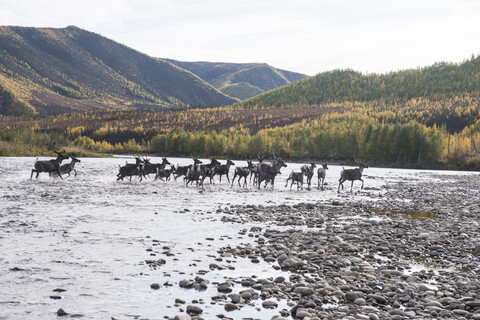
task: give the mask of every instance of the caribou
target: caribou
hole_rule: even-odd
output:
[[[186,176],[187,173],[191,165],[181,166],[180,167],[177,163],[177,166],[175,170],[174,177],[175,181],[178,177],[182,176]],[[196,158],[193,158],[194,163],[193,165],[195,166],[203,163],[202,161]]]
[[[359,164],[359,168],[351,169],[344,169],[341,171],[341,175],[339,180],[338,193],[340,192],[340,185],[344,190],[343,183],[344,182],[348,180],[351,181],[351,189],[351,193],[353,189],[353,181],[358,180],[362,181],[362,185],[361,188],[362,190],[364,186],[364,182],[362,178],[363,170],[369,166],[365,164],[356,160],[354,161]]]
[[[204,186],[204,181],[208,176],[210,179],[210,184],[212,183],[212,179],[213,169],[215,166],[220,165],[220,162],[214,158],[211,158],[209,164],[191,165],[187,172],[185,179],[187,187],[190,182],[196,181],[196,185]]]
[[[324,163],[317,171],[318,180],[318,184],[317,189],[320,190],[320,184],[323,191],[323,189],[324,183],[326,175],[326,170],[328,170],[328,168],[327,163]]]
[[[306,176],[307,180],[307,189],[310,190],[311,188],[311,181],[314,174],[314,169],[316,166],[316,165],[313,161],[312,163],[311,161],[310,166],[306,164],[301,167],[301,172]]]
[[[120,180],[128,176],[131,182],[132,176],[137,175],[140,177],[140,181],[142,181],[142,174],[143,160],[139,158],[141,157],[136,156],[135,158],[136,162],[135,164],[131,164],[127,163],[126,164],[125,166],[119,167],[119,172],[117,175],[117,181]]]
[[[276,175],[279,173],[281,168],[283,167],[287,167],[287,166],[283,160],[279,158],[275,157],[275,159],[270,163],[263,162],[259,164],[258,171],[258,176],[257,180],[258,188],[260,188],[262,182],[265,181],[265,185],[264,187],[265,189],[269,182],[271,182],[272,186],[273,189],[274,187],[274,183]]]
[[[230,183],[229,177],[229,173],[230,167],[236,165],[230,160],[228,158],[226,164],[222,164],[218,165],[213,168],[212,179],[215,175],[219,175],[220,177],[220,184],[223,175],[226,175],[227,181]]]
[[[252,164],[252,166],[250,176],[250,184],[252,181],[252,177],[254,177],[254,183],[255,185],[258,181],[259,169],[260,164],[263,163],[264,159],[264,158],[257,155],[257,157],[258,163]]]
[[[168,158],[163,157],[162,159],[162,163],[150,163],[150,159],[146,158],[143,159],[144,165],[143,163],[142,172],[142,176],[146,178],[149,174],[157,173],[157,170],[164,170],[166,166],[170,164],[170,162],[166,159]]]
[[[77,176],[77,172],[76,169],[74,169],[76,163],[80,162],[82,161],[73,156],[70,156],[71,160],[71,162],[67,164],[61,165],[60,169],[60,173],[63,174],[68,174],[68,176],[70,176],[70,174],[73,170],[75,174],[75,178]]]
[[[163,181],[167,181],[170,180],[170,176],[176,172],[176,170],[174,166],[170,164],[170,169],[161,169],[157,168],[156,177],[155,175],[155,180],[159,179]],[[165,180],[162,179],[165,178]]]
[[[247,160],[247,167],[236,167],[234,172],[234,176],[232,180],[232,186],[233,188],[234,181],[237,176],[238,176],[238,183],[240,188],[241,186],[240,182],[241,178],[244,178],[244,183],[243,187],[246,187],[247,185],[247,178],[251,173],[251,172],[254,167],[253,163],[249,160]]]
[[[303,170],[300,172],[296,172],[292,171],[287,179],[285,187],[287,187],[289,179],[290,180],[291,180],[290,190],[291,190],[294,183],[298,184],[297,185],[297,189],[298,191],[299,187],[303,190],[303,180],[304,174]]]
[[[34,171],[36,174],[36,179],[38,179],[39,173],[43,172],[47,172],[50,176],[52,173],[56,173],[63,181],[60,170],[60,165],[62,161],[68,159],[69,157],[65,155],[65,149],[61,152],[56,152],[58,151],[53,150],[57,155],[56,159],[47,160],[43,160],[39,161],[37,156],[37,158],[34,164],[34,169],[32,169],[30,179],[32,179]]]

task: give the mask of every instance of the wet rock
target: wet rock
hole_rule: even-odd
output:
[[[266,300],[262,303],[262,307],[266,309],[274,309],[278,307],[278,303],[272,300]]]
[[[223,283],[225,284],[221,284],[217,286],[217,290],[218,292],[227,293],[231,293],[233,291],[231,287],[228,283]]]
[[[361,292],[356,291],[352,292],[346,292],[344,295],[346,301],[348,301],[352,302],[358,298],[361,298],[365,295]]]
[[[311,318],[312,316],[312,315],[308,310],[303,308],[299,308],[296,312],[295,317],[296,319],[300,319]]]
[[[442,304],[440,302],[432,300],[433,301],[429,301],[427,304],[427,306],[431,306],[443,309],[444,308]]]
[[[469,301],[465,303],[466,307],[474,309],[480,309],[480,300],[476,300],[474,301]]]
[[[160,284],[156,283],[152,283],[150,286],[151,289],[156,290],[160,289]]]
[[[67,313],[61,308],[57,310],[57,316],[66,316],[69,314]]]
[[[314,291],[312,288],[299,286],[300,287],[296,287],[293,292],[301,294],[302,296],[311,295],[315,292]]]
[[[367,294],[367,299],[372,299],[376,301],[377,303],[382,304],[387,304],[387,302],[388,302],[386,298],[380,295],[373,294],[369,294],[368,296]]]
[[[230,303],[226,303],[224,307],[224,309],[228,312],[238,310],[239,308],[236,304]]]
[[[181,314],[183,315],[177,315],[172,319],[175,320],[191,320],[191,319],[190,315],[186,314]]]
[[[187,314],[192,315],[198,315],[203,313],[203,309],[201,307],[194,305],[188,305],[186,310]]]
[[[230,294],[229,296],[231,299],[232,303],[236,304],[241,302],[242,298],[243,297],[239,294]],[[251,298],[251,295],[250,296]]]
[[[290,269],[294,269],[299,268],[304,266],[305,264],[301,259],[294,257],[290,257],[281,262],[280,264],[282,268]]]
[[[420,291],[438,291],[438,287],[436,285],[428,284],[420,284],[417,289]]]
[[[244,291],[240,293],[241,297],[246,300],[251,300],[252,298],[252,293],[248,291]]]
[[[194,281],[190,280],[182,280],[179,282],[179,286],[182,288],[184,288],[188,289],[193,288],[193,287],[195,283]]]

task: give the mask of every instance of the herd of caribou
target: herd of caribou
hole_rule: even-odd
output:
[[[273,160],[265,160],[259,157],[257,164],[247,159],[247,166],[235,168],[231,183],[229,177],[230,168],[235,165],[231,160],[227,160],[225,164],[221,164],[217,159],[211,158],[210,163],[204,164],[198,158],[193,158],[193,164],[184,166],[174,166],[164,156],[161,163],[151,163],[149,158],[136,156],[135,163],[128,163],[118,168],[117,181],[127,177],[131,180],[136,175],[141,180],[155,173],[155,180],[169,181],[172,175],[176,181],[182,175],[186,186],[191,185],[195,182],[196,186],[204,186],[204,181],[208,178],[211,185],[215,176],[220,176],[220,183],[224,175],[232,186],[237,178],[239,187],[243,178],[243,187],[247,187],[247,178],[259,188],[263,182],[265,187],[269,184],[274,188],[275,178],[283,167],[287,167],[286,163],[279,157],[273,156]],[[72,156],[65,155],[65,149],[61,152],[53,150],[57,155],[56,159],[40,161],[36,158],[30,180],[35,172],[37,180],[40,172],[45,172],[62,178],[62,174],[77,173],[74,167],[80,160]],[[303,186],[306,182],[309,191],[315,171],[316,164],[313,162],[308,165],[303,165],[299,172],[292,171],[287,179],[285,187],[290,183],[290,191],[294,183],[299,188],[303,189]],[[343,169],[339,178],[338,193],[346,180],[351,181],[351,192],[355,180],[362,181],[362,190],[364,185],[362,177],[363,170],[369,166],[361,162],[354,160],[360,165],[356,169]],[[317,188],[323,190],[326,174],[328,167],[327,163],[323,163],[317,170],[318,183]],[[71,163],[61,165],[62,161],[71,158]]]

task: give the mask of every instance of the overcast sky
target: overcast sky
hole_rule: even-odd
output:
[[[74,25],[102,35],[152,56],[187,61],[238,62],[262,62],[278,68],[313,75],[324,71],[349,68],[365,73],[381,73],[430,65],[436,62],[460,62],[480,53],[480,1],[474,0],[330,0],[291,0],[287,1],[257,0],[90,0],[0,0],[0,24],[41,27],[63,27]]]

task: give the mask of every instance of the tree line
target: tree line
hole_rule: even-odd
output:
[[[245,128],[234,128],[218,131],[189,131],[181,129],[154,135],[151,139],[139,139],[129,138],[122,142],[111,143],[105,140],[93,138],[67,130],[63,132],[39,132],[32,128],[8,128],[0,129],[0,155],[13,155],[20,156],[49,154],[52,139],[57,141],[57,145],[66,147],[69,152],[78,155],[96,155],[104,153],[154,153],[168,156],[227,157],[240,159],[247,158],[255,158],[259,155],[275,154],[289,159],[345,160],[357,158],[377,164],[417,165],[438,163],[455,168],[474,168],[480,165],[478,150],[480,146],[480,121],[465,128],[461,132],[450,134],[444,125],[439,127],[435,125],[430,127],[412,120],[407,122],[390,122],[360,114],[330,114],[321,119],[304,120],[298,123],[281,127],[261,129],[254,133]]]

